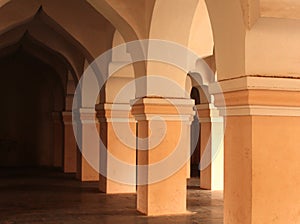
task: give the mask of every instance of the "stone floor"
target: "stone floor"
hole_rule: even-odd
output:
[[[97,191],[97,183],[81,183],[75,180],[73,175],[68,175],[50,170],[30,170],[22,171],[17,169],[13,170],[0,170],[0,224],[87,224],[115,224],[119,223],[126,224],[156,224],[160,223],[167,224],[222,224],[223,208],[222,192],[214,192],[199,190],[198,179],[193,179],[189,181],[188,192],[188,210],[192,212],[190,215],[154,217],[146,217],[136,212],[136,195],[132,194],[116,195],[106,195]]]

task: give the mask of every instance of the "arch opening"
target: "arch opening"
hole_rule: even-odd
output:
[[[201,127],[199,124],[199,120],[197,114],[195,114],[191,126],[191,143],[195,142],[197,139],[197,145],[196,143],[195,149],[191,148],[191,152],[194,152],[191,154],[190,165],[190,175],[193,179],[193,177],[200,178],[200,172],[199,168],[200,160],[200,144],[201,138],[200,140],[201,132]],[[196,87],[192,87],[190,95],[191,99],[194,99],[195,101],[195,105],[199,105],[200,103],[200,94],[197,88]],[[192,143],[191,146],[192,147],[193,147]]]
[[[52,113],[55,111],[63,111],[65,102],[64,92],[58,75],[55,70],[38,59],[29,54],[20,48],[19,50],[5,57],[0,59],[0,67],[3,72],[0,78],[1,82],[0,94],[1,102],[3,102],[2,109],[0,112],[1,125],[0,132],[0,148],[1,152],[0,167],[49,167],[53,166],[54,155],[53,150],[54,127]]]

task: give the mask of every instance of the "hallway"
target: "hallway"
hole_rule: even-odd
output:
[[[223,208],[222,193],[200,190],[196,184],[200,182],[196,179],[190,180],[188,186],[188,210],[192,212],[190,215],[176,216],[148,217],[140,215],[136,212],[136,195],[132,194],[112,195],[106,195],[98,191],[98,182],[77,182],[72,174],[64,174],[54,170],[41,170],[28,169],[24,171],[17,169],[2,169],[0,172],[0,224],[38,224],[42,223],[51,224],[60,224],[58,223],[71,224],[110,224],[114,223],[145,224],[168,223],[187,224],[219,224],[223,223]]]
[[[0,199],[0,224],[83,224],[87,223],[128,224],[182,223],[193,224],[300,224],[300,150],[300,1],[291,0],[125,0],[0,0]],[[187,178],[200,177],[187,183]]]

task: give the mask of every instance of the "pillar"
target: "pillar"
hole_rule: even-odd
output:
[[[187,127],[187,131],[189,134],[189,135],[186,140],[186,144],[189,146],[190,154],[189,158],[186,164],[186,178],[189,179],[191,178],[191,155],[192,157],[191,151],[192,147],[190,146],[192,146],[191,135],[192,134],[191,131],[191,127],[193,119],[192,119],[190,123],[190,125],[191,126]]]
[[[76,173],[77,169],[77,146],[75,136],[73,130],[72,116],[72,112],[66,111],[67,112],[63,112],[62,117],[63,115],[64,129],[64,142],[63,165],[63,169],[65,173]]]
[[[99,132],[99,125],[98,120],[96,117],[96,112],[94,108],[81,108],[79,112],[79,121],[78,122],[81,127],[77,130],[80,131],[77,138],[81,138],[78,144],[81,144],[81,148],[77,152],[77,169],[76,178],[82,181],[99,181],[99,173],[97,167],[99,167],[100,155],[98,136],[96,136],[100,134],[98,132],[94,132],[94,127],[96,124],[96,128]],[[93,157],[94,161],[87,161],[92,159]]]
[[[136,193],[136,123],[134,119],[131,115],[129,104],[118,104],[107,103],[96,105],[97,115],[100,125],[100,136],[103,143],[103,148],[100,149],[100,166],[101,171],[99,177],[99,191],[109,194],[132,193]],[[123,169],[122,165],[115,163],[113,157],[115,158],[123,164],[129,164],[128,171]]]
[[[223,118],[219,114],[218,110],[214,106],[212,103],[204,103],[202,104],[196,105],[196,109],[197,109],[200,128],[199,138],[200,140],[200,188],[204,189],[213,190],[223,190],[224,184],[224,151],[223,140],[224,136],[223,125]]]
[[[63,132],[63,122],[61,112],[53,112],[52,115],[54,126],[54,140],[53,138],[54,144],[54,149],[53,154],[54,154],[53,158],[54,158],[53,162],[53,166],[59,168],[63,167],[63,144],[64,146],[63,137],[64,133]]]
[[[299,188],[300,182],[300,165],[299,161],[300,155],[299,151],[300,145],[299,137],[300,129],[300,80],[296,79],[286,78],[243,77],[219,82],[223,91],[226,104],[226,109],[220,98],[221,94],[212,85],[211,92],[215,94],[215,104],[222,109],[222,114],[226,116],[225,145],[225,161],[224,224],[248,224],[267,223],[280,224],[300,222],[299,210],[300,200]]]
[[[194,101],[189,99],[173,99],[151,98],[141,98],[136,101],[132,108],[132,112],[138,122],[138,172],[137,179],[137,210],[142,213],[150,216],[178,214],[186,213],[186,198],[187,190],[186,181],[187,173],[186,171],[190,153],[190,126],[194,113],[193,109]]]

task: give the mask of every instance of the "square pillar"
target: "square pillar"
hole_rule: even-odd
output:
[[[109,194],[132,193],[136,193],[136,122],[132,116],[130,110],[130,104],[113,104],[107,103],[105,104],[100,104],[96,106],[97,114],[100,124],[100,137],[103,144],[100,147],[100,164],[99,187],[99,191]]]
[[[137,210],[146,215],[152,216],[163,215],[182,214],[186,213],[187,175],[187,162],[189,162],[190,152],[190,126],[194,113],[193,109],[194,101],[189,99],[173,99],[151,98],[138,99],[133,105],[132,112],[138,122],[138,151]]]
[[[198,114],[198,118],[200,123],[200,162],[200,188],[204,189],[213,190],[224,190],[224,135],[223,118],[219,115],[219,111],[215,108],[213,104],[209,103],[204,104],[196,105],[197,110]]]
[[[53,166],[58,168],[62,168],[63,166],[63,150],[64,144],[63,137],[64,139],[63,123],[62,116],[61,112],[53,112],[52,115],[54,126],[54,137],[53,142],[54,140],[53,162]]]
[[[225,142],[224,140],[225,156],[224,220],[224,224],[246,224],[269,223],[275,224],[300,223],[299,207],[300,203],[300,196],[299,192],[300,176],[299,150],[300,146],[299,138],[300,128],[300,80],[285,78],[242,77],[237,79],[222,81],[219,84],[224,92],[220,93],[217,88],[211,87],[211,92],[215,94],[215,103],[221,110],[221,115],[226,116]]]
[[[63,169],[65,173],[76,173],[77,169],[77,146],[75,137],[73,129],[72,114],[72,112],[68,111],[64,112],[63,111],[62,117],[63,115],[64,129],[64,142],[63,165]]]
[[[77,152],[77,169],[76,178],[82,181],[99,181],[99,171],[98,173],[99,167],[100,156],[99,135],[99,125],[98,120],[96,117],[96,112],[94,108],[81,108],[79,111],[79,117],[80,121],[78,122],[80,126],[78,130],[78,138],[80,138],[80,147]]]

